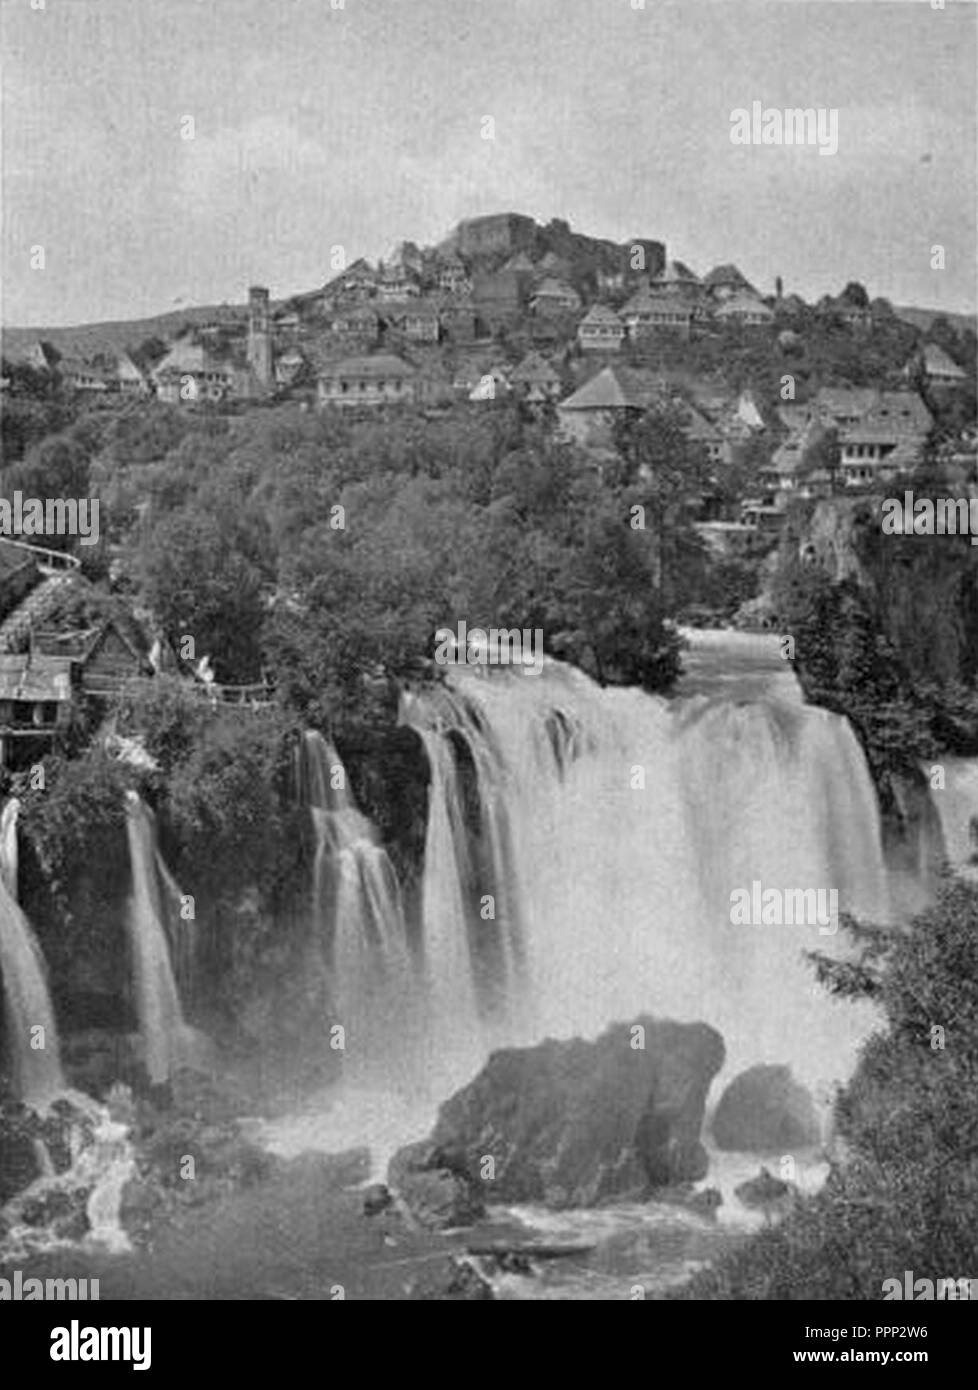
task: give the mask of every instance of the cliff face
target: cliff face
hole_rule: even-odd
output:
[[[801,559],[818,565],[834,583],[853,578],[863,587],[872,586],[873,578],[865,562],[867,533],[874,527],[878,530],[880,525],[878,506],[865,497],[832,497],[818,502],[800,536],[798,554]]]
[[[908,675],[946,683],[958,680],[973,681],[978,671],[978,548],[972,547],[967,536],[883,535],[880,497],[855,497],[835,497],[818,502],[806,518],[785,529],[780,560],[795,558],[819,568],[832,583],[854,582],[863,593],[866,606],[897,651]]]

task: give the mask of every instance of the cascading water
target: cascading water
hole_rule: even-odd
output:
[[[401,721],[416,730],[427,752],[430,780],[419,928],[412,953],[404,949],[404,917],[391,868],[370,826],[334,783],[340,760],[317,734],[305,738],[300,780],[318,832],[315,883],[318,929],[330,965],[336,1014],[370,1036],[369,1052],[384,1059],[358,1076],[345,1058],[348,1086],[319,1112],[270,1136],[279,1151],[367,1142],[378,1164],[397,1145],[428,1131],[438,1103],[473,1076],[493,1047],[533,1043],[546,1036],[590,1036],[644,1013],[711,1023],[723,1033],[728,1056],[721,1081],[755,1062],[786,1062],[823,1103],[852,1070],[858,1045],[878,1021],[870,1006],[837,999],[820,987],[805,953],[846,954],[845,935],[821,934],[817,925],[741,926],[731,921],[731,894],[737,889],[837,890],[839,909],[878,923],[890,920],[876,796],[860,747],[846,720],[803,703],[798,685],[770,636],[696,635],[678,697],[668,701],[631,689],[601,689],[578,670],[553,661],[531,678],[517,670],[456,668],[437,686],[402,696]],[[376,985],[378,979],[397,983],[396,999]]]
[[[343,1026],[345,1038],[342,1052],[343,1084],[312,1100],[305,1112],[259,1126],[257,1131],[272,1151],[290,1155],[308,1148],[334,1150],[372,1142],[376,1164],[403,1140],[420,1108],[411,1084],[419,1073],[425,1074],[428,1039],[415,988],[416,971],[409,946],[402,896],[394,868],[373,826],[357,809],[347,788],[346,771],[334,747],[315,730],[305,733],[296,758],[297,799],[309,809],[317,843],[312,876],[312,965],[325,973],[327,1001],[325,1027]]]
[[[133,966],[135,1000],[145,1066],[153,1084],[164,1084],[178,1067],[200,1059],[203,1039],[185,1023],[172,966],[164,919],[163,897],[157,875],[157,856],[155,824],[151,813],[134,791],[126,794],[127,829],[132,875],[132,895],[128,914]]]
[[[930,798],[939,818],[942,833],[944,853],[950,866],[967,877],[978,877],[978,759],[946,758],[941,760],[944,768],[945,786],[931,790]],[[928,784],[931,776],[930,764],[921,768]]]
[[[30,925],[16,902],[18,871],[17,838],[18,801],[11,799],[4,807],[0,824],[0,967],[4,988],[4,1006],[16,1094],[28,1105],[40,1111],[66,1089],[60,1063],[58,1037],[42,954]]]
[[[394,868],[371,823],[356,809],[346,785],[346,772],[334,748],[316,731],[304,735],[298,772],[300,797],[308,804],[317,839],[313,876],[313,915],[315,932],[328,972],[330,1001],[337,1021],[345,1028],[349,1060],[376,1056],[378,1039],[397,1025],[409,996],[412,971],[401,892]]]
[[[730,920],[731,893],[759,881],[765,889],[837,889],[840,907],[878,922],[889,916],[876,798],[860,748],[845,720],[804,704],[769,639],[752,639],[743,704],[728,668],[718,701],[701,693],[669,702],[629,689],[601,690],[580,672],[553,662],[535,678],[502,669],[483,677],[461,667],[439,691],[404,700],[402,717],[422,735],[432,767],[423,913],[423,952],[434,1035],[452,1039],[455,1080],[464,1081],[490,1044],[598,1032],[609,1022],[647,1013],[713,1023],[727,1043],[727,1075],[757,1061],[789,1062],[798,1077],[822,1093],[852,1070],[857,1045],[874,1022],[871,1012],[817,990],[806,950],[840,955],[843,940],[804,926],[736,926]],[[506,808],[505,850],[481,856],[471,846],[488,835],[499,807]],[[502,1021],[499,971],[508,971],[502,993],[514,1003]],[[477,802],[476,829],[465,821],[466,794]],[[484,921],[478,907],[489,896],[495,917]],[[695,669],[692,689],[710,688]],[[461,746],[470,752],[467,789]]]

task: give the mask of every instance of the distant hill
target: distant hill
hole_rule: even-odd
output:
[[[894,306],[894,313],[902,320],[924,332],[928,331],[932,322],[937,318],[944,317],[956,331],[961,332],[967,329],[976,330],[976,316],[939,310],[904,306]]]
[[[65,327],[45,327],[35,328],[5,327],[0,330],[0,339],[4,355],[16,356],[40,339],[50,343],[64,355],[88,358],[97,353],[137,348],[148,337],[156,336],[165,340],[171,339],[183,325],[195,325],[224,319],[229,322],[247,319],[247,305],[243,305],[189,306],[150,318],[88,324]]]

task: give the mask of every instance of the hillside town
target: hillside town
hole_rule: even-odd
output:
[[[751,459],[750,490],[717,510],[703,497],[698,525],[709,544],[737,553],[780,530],[790,500],[870,490],[922,463],[935,429],[935,408],[968,394],[969,375],[941,344],[897,317],[892,306],[853,285],[810,306],[775,279],[775,293],[762,294],[734,263],[717,265],[701,276],[667,254],[663,242],[641,237],[619,244],[583,236],[559,220],[542,227],[529,217],[508,213],[464,220],[435,248],[401,240],[376,266],[358,257],[316,290],[272,303],[267,287],[251,287],[246,307],[196,311],[164,337],[82,355],[37,338],[5,346],[5,392],[15,363],[56,378],[63,389],[96,398],[156,399],[185,409],[237,409],[294,401],[306,409],[372,412],[411,406],[429,412],[511,398],[546,416],[557,436],[573,442],[598,461],[612,451],[618,423],[670,404],[680,410],[688,435],[721,473]],[[976,436],[967,408],[950,411],[957,428],[943,430],[939,456],[974,480]],[[804,359],[813,339],[840,347],[844,366],[812,370]],[[843,361],[861,364],[848,383]]]

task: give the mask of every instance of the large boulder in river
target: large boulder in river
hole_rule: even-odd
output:
[[[813,1100],[807,1089],[795,1080],[789,1067],[782,1065],[756,1065],[737,1075],[723,1092],[713,1119],[712,1134],[718,1148],[728,1151],[746,1151],[763,1154],[790,1152],[817,1145],[821,1138],[821,1128]]]
[[[485,1196],[479,1184],[473,1180],[458,1159],[445,1155],[438,1146],[428,1141],[422,1141],[401,1148],[389,1162],[388,1181],[415,1220],[429,1229],[448,1229],[472,1224],[485,1215]]]
[[[702,1178],[707,1170],[707,1157],[699,1141],[707,1091],[724,1058],[721,1035],[707,1025],[664,1022],[643,1017],[613,1026],[595,1041],[549,1039],[533,1047],[496,1051],[473,1081],[443,1105],[429,1143],[429,1160],[445,1171],[464,1178],[489,1202],[542,1202],[554,1207],[591,1205],[609,1198],[648,1195],[658,1187]],[[403,1155],[394,1156],[389,1180],[395,1189]]]

